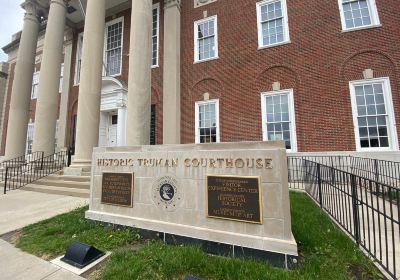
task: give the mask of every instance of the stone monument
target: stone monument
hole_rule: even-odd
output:
[[[292,234],[288,185],[286,152],[283,142],[245,142],[239,143],[200,144],[99,148],[94,148],[91,187],[90,209],[86,213],[86,217],[93,220],[137,228],[168,243],[177,244],[185,243],[198,245],[212,253],[238,257],[250,256],[267,260],[276,266],[287,267],[297,262],[297,244]]]

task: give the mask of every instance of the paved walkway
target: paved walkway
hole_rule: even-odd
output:
[[[0,278],[3,280],[71,280],[80,280],[85,279],[70,272],[66,271],[55,265],[36,257],[23,252],[17,249],[7,242],[0,239],[0,271],[1,273]]]
[[[87,199],[78,198],[65,196],[16,190],[8,192],[6,195],[0,194],[0,235],[12,231],[16,230],[33,223],[50,218],[59,214],[68,212],[76,208],[84,206],[88,203]],[[7,242],[0,239],[0,280],[75,280],[84,279],[55,265],[29,254],[23,252]]]
[[[38,222],[55,216],[59,214],[68,212],[74,209],[88,204],[88,199],[79,198],[59,195],[31,192],[20,190],[15,190],[7,193],[6,195],[2,194],[0,196],[0,235],[19,229],[30,224]]]

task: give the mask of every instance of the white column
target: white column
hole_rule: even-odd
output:
[[[181,5],[180,0],[165,0],[164,21],[164,54],[163,77],[163,144],[180,144],[180,122],[181,116],[180,101],[180,54],[181,10],[180,12]]]
[[[5,155],[6,159],[14,158],[25,154],[27,130],[29,118],[29,109],[31,97],[32,81],[34,70],[38,33],[39,29],[38,10],[36,1],[28,0],[21,5],[26,10],[22,32],[18,52],[11,98],[10,104]]]
[[[62,89],[61,95],[60,108],[58,129],[57,142],[57,148],[63,148],[67,147],[67,130],[68,110],[68,106],[70,86],[72,57],[73,33],[71,29],[68,29],[66,36],[66,40],[64,48],[64,69]]]
[[[118,116],[117,135],[117,146],[125,146],[126,144],[126,107],[124,106],[122,106],[118,108]]]
[[[58,118],[59,95],[61,66],[63,51],[64,35],[66,16],[66,0],[51,0],[49,13],[45,36],[39,84],[35,118],[35,127],[33,141],[33,151],[37,152],[41,151],[46,155],[54,154],[55,142],[56,122]]]
[[[105,19],[105,0],[88,0],[84,31],[81,76],[78,103],[76,145],[75,158],[72,167],[88,167],[91,165],[92,153],[94,147],[98,146],[100,110],[101,94],[103,57],[104,41]]]
[[[151,94],[151,41],[152,19],[152,0],[133,0],[132,5],[130,42],[129,69],[128,91],[127,104],[127,122],[126,137],[127,145],[145,145],[150,143]]]

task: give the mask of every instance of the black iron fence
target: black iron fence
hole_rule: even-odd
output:
[[[13,169],[18,169],[23,165],[33,161],[35,161],[43,157],[44,153],[42,152],[35,152],[33,153],[28,155],[24,155],[19,157],[4,161],[0,163],[0,182],[4,181],[6,173],[6,168]]]
[[[9,166],[5,167],[3,185],[4,183],[4,195],[8,191],[18,189],[24,186],[37,180],[59,171],[68,166],[71,157],[69,151],[62,151],[45,157],[44,158],[43,153],[34,160],[30,160],[22,164],[22,163],[16,166]]]
[[[304,189],[303,181],[304,171],[304,164],[303,160],[307,160],[313,162],[315,162],[357,175],[358,176],[379,182],[393,187],[400,188],[400,162],[397,162],[375,159],[351,156],[312,156],[294,157],[288,156],[288,166],[290,187],[293,189]]]
[[[289,157],[289,180],[291,188],[304,190],[368,253],[390,276],[396,279],[400,276],[400,227],[399,223],[400,211],[400,189],[397,184],[399,178],[391,168],[395,166],[394,170],[398,170],[398,163],[394,163],[358,158],[352,160],[347,157],[335,157],[328,159],[329,157],[319,157],[318,161],[307,158]],[[380,175],[370,179],[375,174],[376,169]],[[377,168],[368,170],[369,167],[377,165]],[[396,184],[394,187],[384,182]],[[382,170],[386,166],[388,170]]]

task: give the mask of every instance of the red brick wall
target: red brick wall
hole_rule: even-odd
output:
[[[399,79],[397,68],[400,62],[400,6],[397,0],[376,0],[382,27],[343,33],[337,1],[327,0],[314,1],[294,0],[287,1],[291,43],[284,45],[258,50],[256,11],[256,0],[242,0],[227,4],[227,0],[219,0],[211,4],[194,9],[192,1],[183,1],[182,14],[182,134],[181,138],[183,143],[194,143],[194,115],[195,101],[202,100],[204,92],[210,92],[210,98],[220,98],[220,117],[221,141],[262,140],[261,105],[260,93],[264,91],[272,91],[272,82],[279,81],[282,89],[294,88],[294,96],[298,144],[298,151],[322,151],[355,150],[355,139],[348,81],[362,79],[362,71],[367,68],[373,69],[375,77],[390,77],[397,124],[400,120]],[[193,22],[202,18],[205,10],[209,16],[218,15],[218,29],[219,59],[207,62],[193,64],[194,51]]]

